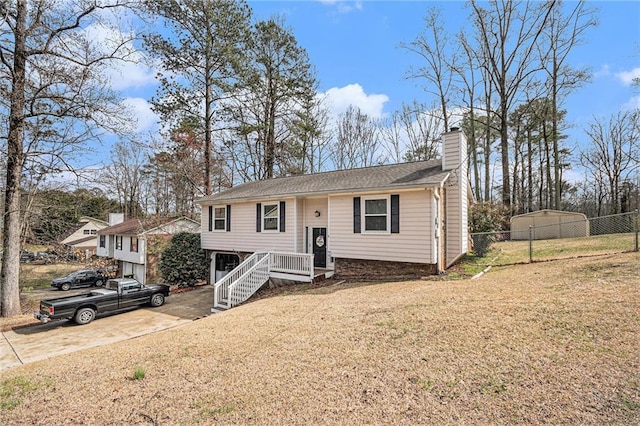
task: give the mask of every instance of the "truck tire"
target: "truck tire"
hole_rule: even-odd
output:
[[[97,281],[96,279],[95,286],[98,287],[102,287],[104,283],[103,280],[99,279]]]
[[[89,323],[94,319],[96,314],[94,310],[92,308],[84,307],[86,308],[82,308],[77,311],[74,317],[75,322],[80,325],[84,325]]]
[[[158,307],[163,305],[165,301],[165,299],[164,295],[160,293],[153,294],[150,300],[150,305],[154,307]]]
[[[60,289],[64,291],[68,291],[71,287],[69,283],[63,283],[60,287]]]

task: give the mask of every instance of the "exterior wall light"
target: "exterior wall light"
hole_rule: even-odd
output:
[[[319,210],[316,210],[315,213],[315,217],[320,217],[321,214]]]

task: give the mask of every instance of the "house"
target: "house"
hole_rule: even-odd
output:
[[[328,172],[245,183],[199,200],[202,210],[202,246],[211,257],[211,280],[216,283],[215,297],[220,307],[226,308],[240,302],[266,279],[275,277],[307,282],[319,269],[326,275],[365,279],[387,277],[417,277],[441,272],[468,252],[467,212],[471,194],[467,173],[467,142],[463,133],[455,127],[443,135],[443,159]],[[261,272],[250,289],[235,280],[245,279],[262,267]],[[236,295],[238,286],[242,287],[243,297]]]
[[[96,254],[97,246],[97,241],[96,236],[99,230],[103,229],[109,225],[106,221],[85,216],[83,216],[75,226],[69,229],[58,239],[58,243],[70,248],[73,252],[81,252],[87,257]]]
[[[162,251],[167,245],[172,235],[183,232],[200,233],[200,224],[196,221],[185,217],[177,218],[130,219],[125,221],[123,214],[110,214],[110,226],[98,231],[97,244],[97,252],[98,256],[113,258],[118,261],[118,269],[117,276],[123,277],[128,276],[135,278],[142,283],[157,279],[157,265]]]

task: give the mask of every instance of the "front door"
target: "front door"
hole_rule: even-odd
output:
[[[314,259],[314,267],[326,268],[326,256],[327,252],[326,245],[326,228],[312,228],[312,239]]]

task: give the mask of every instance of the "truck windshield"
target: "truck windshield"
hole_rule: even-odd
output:
[[[113,290],[117,290],[118,288],[118,282],[114,280],[110,280],[105,284],[105,288]]]

